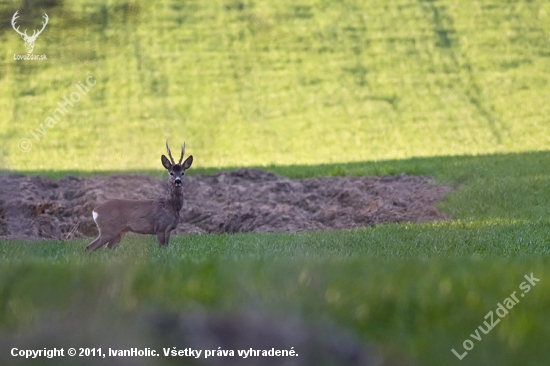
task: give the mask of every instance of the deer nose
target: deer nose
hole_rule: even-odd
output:
[[[181,179],[180,178],[176,178],[175,180],[175,184],[178,185],[182,184],[181,183]]]

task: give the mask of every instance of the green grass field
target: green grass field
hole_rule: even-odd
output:
[[[77,308],[86,313],[133,317],[149,309],[180,311],[190,308],[229,314],[254,307],[275,317],[299,317],[312,324],[329,321],[352,331],[358,338],[420,365],[542,365],[550,356],[545,340],[550,336],[550,247],[548,243],[550,216],[550,3],[546,1],[382,1],[378,2],[336,1],[194,1],[120,2],[93,0],[62,1],[36,1],[32,11],[16,3],[0,3],[0,139],[0,170],[53,177],[134,172],[161,175],[160,155],[167,137],[173,145],[184,140],[195,161],[189,175],[245,166],[262,168],[290,177],[414,174],[428,175],[457,188],[438,207],[454,218],[442,223],[394,224],[348,231],[281,234],[192,235],[173,238],[168,250],[157,249],[154,237],[128,236],[115,251],[83,252],[88,240],[30,242],[0,239],[0,336],[10,339],[25,335]],[[532,273],[539,281],[480,342],[469,337],[491,312]],[[45,11],[50,21],[37,41],[34,54],[47,54],[48,61],[14,61],[12,55],[26,53],[23,41],[11,28],[11,16],[20,8],[22,29],[36,27]],[[96,83],[51,128],[46,126],[46,118],[90,75]],[[463,353],[466,338],[476,345],[461,362],[450,349]]]

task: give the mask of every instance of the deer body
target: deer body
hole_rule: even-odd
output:
[[[92,214],[99,231],[99,236],[86,247],[86,251],[93,251],[106,244],[108,248],[114,249],[119,243],[127,231],[142,234],[156,234],[159,246],[168,246],[170,234],[178,225],[180,218],[180,211],[183,205],[183,191],[181,183],[181,178],[192,163],[194,157],[190,156],[181,164],[183,158],[185,147],[182,147],[182,153],[179,163],[175,164],[167,144],[167,148],[171,163],[163,154],[161,158],[164,167],[168,170],[170,176],[168,184],[170,193],[166,197],[153,200],[132,200],[116,199],[108,201],[98,206],[93,210]]]

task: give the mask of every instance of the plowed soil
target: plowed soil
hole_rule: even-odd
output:
[[[243,169],[235,171],[184,177],[185,202],[181,213],[182,219],[175,233],[294,232],[298,231],[344,229],[393,222],[419,222],[448,219],[447,215],[436,210],[434,205],[452,189],[446,186],[434,185],[430,177],[404,175],[381,177],[334,177],[302,179],[288,179],[265,171],[250,169]],[[46,238],[67,239],[84,236],[97,236],[97,230],[92,218],[92,208],[109,199],[116,198],[134,199],[155,198],[166,195],[165,181],[153,177],[140,175],[118,175],[106,177],[68,177],[55,181],[39,176],[5,175],[0,177],[0,238]]]

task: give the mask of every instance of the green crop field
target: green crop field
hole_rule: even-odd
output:
[[[79,332],[90,339],[85,347],[97,347],[94,329],[105,323],[121,329],[149,312],[235,314],[252,309],[275,319],[300,319],[311,326],[328,323],[348,331],[361,342],[414,365],[543,365],[550,357],[546,341],[550,335],[550,234],[550,2],[541,0],[509,1],[386,0],[377,2],[309,0],[249,1],[245,0],[183,1],[0,1],[0,169],[2,174],[21,173],[52,177],[137,172],[161,176],[160,158],[166,137],[175,146],[184,140],[195,161],[188,174],[208,174],[225,168],[257,167],[293,178],[321,176],[420,174],[456,188],[437,207],[453,217],[444,223],[394,224],[343,231],[281,234],[189,235],[172,238],[169,249],[158,249],[154,237],[128,236],[115,251],[83,252],[90,239],[34,242],[0,239],[0,364],[16,364],[2,343],[27,338],[61,319],[79,317]],[[10,24],[16,9],[21,13],[17,23],[31,35],[47,13],[50,21],[35,42],[34,55],[47,54],[47,61],[14,60],[25,53],[25,44]],[[524,295],[489,333],[470,336],[514,292]],[[523,294],[520,286],[530,274],[541,280]],[[461,361],[452,351],[465,352],[466,339],[474,345]],[[58,365],[71,360],[40,360]],[[177,361],[161,358],[168,365]]]

